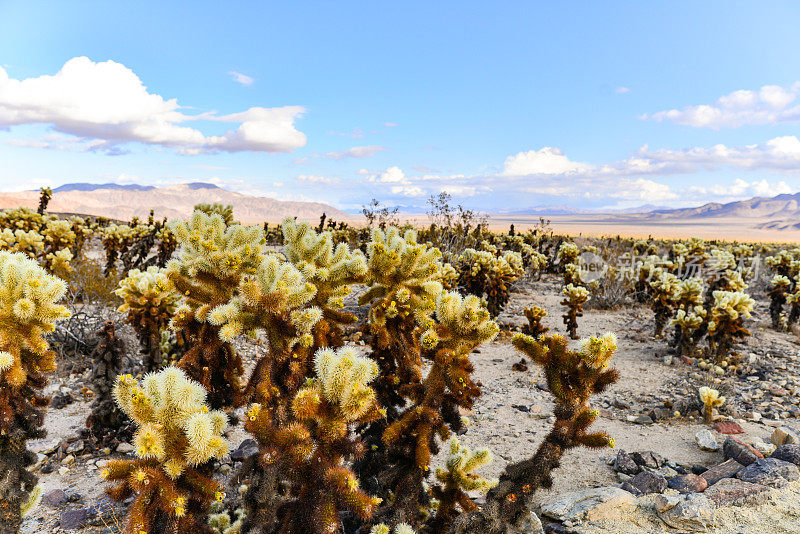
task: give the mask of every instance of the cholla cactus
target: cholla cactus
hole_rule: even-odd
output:
[[[466,447],[462,446],[455,436],[448,441],[449,451],[444,468],[436,468],[436,478],[440,484],[432,488],[433,497],[438,500],[435,517],[425,526],[435,533],[450,525],[460,512],[471,512],[477,509],[467,492],[477,492],[485,493],[498,484],[498,479],[488,480],[473,472],[481,467],[490,464],[493,460],[492,454],[488,448],[479,448],[473,451]]]
[[[676,336],[676,348],[678,355],[685,355],[691,357],[694,355],[696,347],[707,326],[705,323],[707,312],[702,306],[699,305],[688,311],[681,309],[677,311],[675,317],[668,323],[675,328]]]
[[[708,424],[712,423],[714,418],[714,410],[723,405],[726,400],[724,396],[720,396],[718,391],[709,387],[704,386],[699,389],[698,393],[703,405],[703,413],[704,421]]]
[[[153,266],[143,272],[137,269],[129,271],[128,276],[120,282],[119,288],[113,292],[124,301],[118,312],[127,313],[126,321],[132,325],[138,336],[144,359],[144,366],[148,373],[159,369],[165,364],[160,345],[162,334],[167,328],[177,309],[180,297],[165,270]]]
[[[749,331],[743,327],[744,320],[749,318],[754,305],[754,300],[745,293],[739,292],[714,291],[713,295],[714,303],[710,313],[708,332],[710,349],[716,358],[721,360],[727,356],[731,349],[735,339],[742,339],[750,335]]]
[[[569,335],[571,339],[578,339],[577,330],[577,318],[583,316],[583,304],[588,301],[590,294],[589,290],[581,286],[576,286],[569,284],[561,290],[564,298],[560,303],[568,308],[563,317],[563,321],[567,329]]]
[[[523,312],[529,324],[522,326],[522,332],[535,338],[537,338],[549,330],[549,329],[541,324],[542,319],[547,315],[547,311],[538,306],[524,308]]]
[[[375,393],[368,385],[378,374],[378,368],[374,361],[358,355],[352,347],[337,350],[323,349],[315,353],[314,364],[316,378],[312,380],[296,394],[291,407],[296,422],[275,426],[272,414],[258,404],[252,405],[248,412],[247,428],[260,442],[273,444],[273,450],[266,455],[264,462],[282,462],[291,481],[291,499],[280,505],[281,532],[300,532],[312,534],[334,533],[340,530],[339,510],[347,509],[367,521],[380,500],[369,496],[359,488],[359,480],[345,465],[346,461],[363,452],[361,441],[350,431],[354,426],[368,423],[381,417]]]
[[[501,534],[517,532],[529,512],[527,507],[534,492],[540,488],[548,488],[552,485],[551,472],[558,466],[565,451],[578,446],[601,448],[614,445],[613,439],[603,432],[588,433],[588,427],[599,417],[599,412],[590,406],[591,396],[600,393],[619,379],[617,371],[609,368],[610,361],[617,346],[613,334],[590,338],[581,343],[579,350],[568,350],[566,339],[559,335],[550,335],[538,340],[523,334],[516,334],[512,341],[515,347],[543,368],[551,394],[555,397],[556,405],[555,411],[556,421],[534,456],[528,459],[508,465],[499,478],[499,484],[487,493],[486,503],[479,512],[463,515],[457,519],[451,532],[477,534]]]
[[[42,408],[50,400],[39,395],[46,382],[43,373],[55,370],[55,354],[50,349],[44,335],[54,330],[56,321],[70,316],[67,309],[57,303],[66,292],[66,286],[61,280],[49,274],[33,260],[19,253],[0,252],[0,474],[0,532],[16,532],[20,525],[23,510],[30,502],[38,478],[25,469],[36,461],[36,456],[26,449],[25,442],[29,439],[44,437]]]
[[[459,431],[463,424],[458,408],[470,409],[480,392],[478,385],[470,376],[474,369],[468,356],[480,343],[494,338],[499,329],[476,296],[463,297],[453,292],[444,292],[437,298],[436,315],[437,323],[419,336],[425,358],[432,361],[431,369],[422,383],[401,385],[400,393],[412,401],[401,416],[387,427],[381,439],[388,448],[386,460],[380,462],[393,495],[379,514],[380,519],[392,525],[404,520],[413,526],[418,522],[417,514],[425,498],[422,482],[429,470],[431,455],[438,451],[437,437],[442,440],[450,437],[450,430]]]
[[[783,306],[787,301],[787,292],[791,290],[792,282],[788,277],[779,274],[775,274],[771,281],[772,288],[768,293],[770,301],[769,311],[773,328],[779,329],[781,325],[781,315],[783,310]]]
[[[393,531],[389,526],[382,523],[372,527],[369,534],[415,534],[418,532],[412,527],[406,523],[401,523],[396,526]]]
[[[464,288],[467,293],[480,297],[485,295],[487,300],[487,307],[494,318],[498,315],[508,302],[510,287],[524,272],[523,260],[519,253],[511,251],[503,253],[500,257],[496,255],[496,247],[491,247],[495,251],[489,250],[477,251],[473,249],[466,249],[458,259],[460,274],[458,286]]]
[[[663,334],[663,330],[673,313],[680,286],[680,281],[674,274],[662,271],[658,273],[658,277],[650,282],[653,301],[652,306],[655,316],[655,322],[654,337],[661,337]]]
[[[415,232],[409,230],[401,237],[397,228],[389,228],[385,233],[379,229],[372,229],[372,239],[368,246],[368,264],[367,283],[371,288],[359,298],[360,305],[370,303],[369,324],[372,335],[372,357],[379,365],[380,375],[373,384],[380,403],[389,413],[390,421],[396,416],[396,407],[404,405],[405,401],[397,392],[398,386],[404,384],[418,384],[422,376],[420,348],[414,333],[417,327],[430,325],[437,298],[443,289],[440,279],[441,267],[439,250],[417,242]]]
[[[796,324],[800,318],[800,275],[796,275],[794,278],[794,288],[790,294],[786,297],[786,301],[790,306],[790,310],[786,322],[788,328]]]
[[[52,189],[49,187],[41,187],[40,190],[40,195],[39,204],[37,209],[37,213],[41,215],[45,213],[48,204],[52,197]]]
[[[86,427],[92,431],[92,437],[102,443],[109,443],[113,440],[126,441],[130,436],[130,421],[117,405],[113,396],[113,388],[125,362],[125,343],[116,336],[114,321],[107,321],[103,327],[97,333],[98,343],[89,357],[94,361],[91,373],[91,382],[94,394],[91,412],[86,421]]]
[[[141,386],[129,375],[119,376],[113,395],[120,406],[139,426],[133,440],[138,459],[111,461],[101,474],[102,479],[119,483],[106,491],[116,501],[137,495],[130,509],[126,532],[133,534],[163,532],[202,532],[206,524],[206,515],[211,501],[222,498],[219,485],[211,478],[211,460],[224,458],[230,448],[222,433],[227,425],[227,417],[223,412],[210,411],[206,403],[206,392],[200,384],[187,378],[184,372],[174,367],[168,367],[159,372],[147,375]]]
[[[246,517],[246,513],[244,509],[238,507],[234,512],[235,519],[232,519],[230,513],[222,508],[222,503],[217,501],[212,503],[208,520],[208,525],[214,534],[241,534]]]
[[[209,402],[213,408],[240,404],[242,400],[239,380],[243,372],[241,359],[229,342],[243,329],[241,321],[218,313],[213,325],[209,320],[212,310],[229,303],[239,293],[240,285],[247,276],[254,275],[264,256],[264,240],[262,227],[226,226],[221,216],[195,212],[188,222],[172,221],[170,226],[181,246],[178,257],[167,264],[167,273],[178,291],[184,298],[184,304],[177,310],[172,322],[173,330],[183,332],[187,339],[188,349],[177,365],[186,371],[190,378],[201,383],[209,393]],[[258,289],[258,281],[248,283],[243,290]]]
[[[102,230],[102,244],[106,254],[106,258],[105,273],[108,274],[116,270],[116,263],[119,258],[130,246],[134,237],[134,231],[129,225],[124,225],[110,224]]]
[[[226,226],[231,226],[237,224],[233,217],[233,205],[224,205],[220,203],[201,203],[194,206],[193,211],[203,213],[209,215],[219,215],[223,220]]]
[[[323,311],[323,316],[315,326],[315,347],[334,346],[342,346],[342,325],[351,324],[357,321],[357,317],[341,311],[344,299],[350,292],[350,285],[363,282],[367,272],[367,262],[361,251],[351,251],[346,243],[340,243],[334,249],[333,238],[331,232],[316,233],[307,222],[298,224],[288,217],[282,224],[284,239],[283,251],[289,262],[299,270],[307,281],[317,287],[312,303]]]
[[[578,246],[570,242],[563,242],[558,249],[557,258],[558,264],[564,266],[577,263],[578,258],[580,254],[580,250]]]

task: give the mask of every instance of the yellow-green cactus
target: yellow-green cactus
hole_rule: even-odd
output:
[[[166,330],[177,309],[181,297],[165,270],[153,266],[144,271],[134,269],[129,272],[127,277],[121,281],[114,293],[124,301],[117,311],[127,314],[127,322],[133,326],[139,338],[144,358],[146,371],[156,371],[165,363],[160,345],[162,336],[162,332]]]
[[[444,468],[436,468],[436,478],[440,484],[432,487],[432,495],[438,502],[435,515],[428,526],[437,531],[448,527],[460,512],[472,512],[477,508],[467,492],[476,492],[485,493],[498,484],[498,479],[485,479],[474,472],[479,468],[489,464],[493,461],[492,453],[488,448],[482,447],[473,451],[466,447],[462,446],[456,437],[452,437],[448,443],[449,451]]]
[[[680,289],[680,280],[673,274],[668,272],[660,271],[655,279],[650,282],[653,300],[652,307],[655,317],[655,329],[654,333],[655,337],[659,337],[663,334],[663,330],[672,315]]]
[[[133,442],[138,459],[111,461],[101,474],[103,479],[119,483],[108,491],[109,495],[119,500],[136,495],[129,513],[127,532],[136,534],[157,532],[159,518],[166,522],[167,530],[186,532],[202,528],[210,503],[220,495],[219,485],[211,478],[211,459],[222,459],[229,451],[229,444],[222,434],[227,425],[227,417],[224,412],[210,410],[206,402],[206,391],[200,384],[189,379],[183,371],[174,367],[168,367],[159,372],[147,375],[140,386],[130,375],[119,376],[114,392],[115,399],[124,412],[132,418],[138,427]]]
[[[563,317],[563,321],[571,338],[578,339],[577,330],[577,318],[583,316],[583,304],[588,301],[590,294],[589,290],[582,286],[577,286],[570,284],[561,290],[564,298],[560,303],[568,308]]]
[[[170,227],[181,246],[178,257],[167,263],[167,274],[184,298],[184,303],[175,314],[172,324],[173,330],[182,332],[187,338],[188,349],[177,365],[186,371],[191,378],[201,383],[209,392],[209,401],[213,408],[242,404],[240,381],[243,370],[241,359],[229,341],[245,328],[242,318],[235,313],[239,306],[238,301],[232,307],[223,308],[235,298],[252,289],[259,290],[258,268],[264,258],[265,240],[261,226],[246,227],[238,225],[226,226],[221,216],[195,212],[187,222],[177,220],[170,222]],[[212,310],[218,309],[214,322],[209,321]],[[256,281],[247,282],[255,275]]]
[[[0,472],[3,480],[0,484],[0,531],[14,532],[20,527],[22,513],[30,504],[35,491],[37,478],[26,470],[35,460],[35,455],[26,450],[26,440],[44,437],[45,433],[41,426],[43,418],[42,408],[50,400],[39,395],[47,381],[43,373],[55,370],[55,353],[51,351],[45,335],[53,331],[56,322],[70,315],[66,308],[58,303],[67,290],[64,282],[50,274],[33,260],[22,254],[3,251],[0,255]]]
[[[705,422],[709,424],[713,422],[715,409],[723,405],[726,400],[724,396],[720,396],[718,391],[709,387],[705,386],[699,389],[698,393],[703,405],[703,414]]]
[[[714,302],[709,315],[708,332],[710,347],[717,359],[722,359],[726,357],[732,348],[735,339],[742,339],[750,335],[749,331],[743,327],[744,320],[750,317],[750,313],[753,309],[755,303],[749,295],[741,292],[713,291]]]
[[[787,293],[791,290],[792,282],[789,277],[779,274],[775,274],[770,282],[772,287],[768,294],[770,301],[769,311],[773,328],[778,329],[781,324],[781,315],[783,310],[783,306],[787,301]]]
[[[237,224],[233,216],[233,205],[224,205],[220,203],[201,203],[194,206],[193,211],[204,213],[208,215],[218,215],[222,218],[225,225],[229,226]]]

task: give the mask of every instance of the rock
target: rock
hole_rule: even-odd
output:
[[[59,475],[64,476],[68,473],[69,473],[69,468],[65,466],[62,466],[58,468],[58,471]]]
[[[707,429],[699,431],[695,436],[695,440],[698,445],[702,450],[709,451],[718,451],[720,447],[711,431]]]
[[[42,502],[47,505],[55,508],[64,504],[67,502],[67,495],[63,490],[59,489],[55,489],[48,492],[42,498]]]
[[[790,482],[797,480],[800,476],[800,469],[792,463],[775,458],[760,459],[737,473],[736,477],[743,481],[778,488],[786,486]]]
[[[61,443],[60,439],[54,438],[49,439],[33,440],[28,442],[28,448],[34,453],[39,453],[49,455],[55,452],[59,447]]]
[[[627,452],[623,450],[619,450],[614,461],[613,467],[616,472],[631,476],[638,474],[641,469]]]
[[[775,429],[772,434],[771,441],[774,445],[779,446],[786,444],[800,444],[800,437],[796,432],[789,428],[784,426]]]
[[[771,455],[776,449],[775,445],[771,443],[768,443],[758,440],[751,442],[752,447],[756,449],[766,457]]]
[[[65,530],[73,530],[83,528],[86,524],[88,516],[88,511],[85,509],[79,509],[75,510],[69,510],[61,512],[60,517],[60,527]]]
[[[744,432],[743,428],[737,423],[732,421],[723,421],[715,424],[713,428],[716,431],[721,434],[727,435],[738,434],[743,434]]]
[[[709,486],[712,486],[722,479],[733,477],[745,466],[733,459],[730,459],[707,470],[700,475],[706,480]]]
[[[60,409],[74,402],[74,399],[69,391],[63,392],[56,395],[51,398],[50,407],[54,409]]]
[[[703,494],[718,506],[733,503],[745,497],[759,492],[769,490],[767,486],[747,482],[733,478],[724,478],[715,484],[710,486]]]
[[[635,424],[643,425],[652,424],[653,420],[650,416],[646,415],[642,415],[637,417],[636,417],[631,421]]]
[[[659,495],[656,499],[656,509],[659,517],[668,525],[681,531],[702,532],[707,532],[709,528],[714,527],[714,512],[711,501],[704,495],[696,493],[678,497],[676,501],[673,496],[667,497]]]
[[[781,460],[792,463],[797,466],[800,466],[800,444],[786,444],[780,446],[772,453],[771,458],[775,458]]]
[[[617,487],[603,487],[593,489],[581,490],[564,493],[550,498],[541,504],[542,515],[564,522],[568,521],[573,523],[585,520],[594,520],[601,519],[607,511],[623,508],[633,507],[635,500],[633,495],[629,492]]]
[[[66,456],[61,460],[62,465],[70,465],[75,462],[75,457],[71,454],[70,454]]]
[[[734,459],[745,466],[752,464],[757,460],[763,458],[763,454],[758,451],[737,438],[728,436],[723,445],[724,456],[726,460],[729,459]]]
[[[762,417],[762,413],[755,411],[747,414],[747,418],[753,422],[757,422],[761,421]]]
[[[123,442],[118,444],[116,448],[116,452],[124,454],[128,454],[133,452],[134,448],[132,444],[125,442]]]
[[[629,491],[638,497],[642,495],[647,495],[651,493],[660,493],[667,488],[667,479],[650,471],[643,471],[623,484],[622,489]]]
[[[85,445],[83,440],[77,440],[77,441],[70,443],[66,449],[66,454],[77,454],[83,451]]]
[[[664,408],[655,408],[649,412],[649,416],[652,421],[658,421],[662,420],[667,419],[672,415],[672,412]]]
[[[230,453],[230,458],[233,460],[243,460],[249,457],[258,452],[258,445],[256,441],[250,438],[249,438],[242,441],[239,446],[235,450]]]
[[[663,457],[656,453],[651,451],[646,451],[644,452],[637,452],[631,453],[631,457],[638,466],[644,467],[648,467],[653,469],[657,469],[663,466],[667,462]]]
[[[675,477],[668,479],[668,487],[676,490],[683,494],[703,492],[709,485],[705,478],[701,476],[693,474],[686,474],[684,475]]]

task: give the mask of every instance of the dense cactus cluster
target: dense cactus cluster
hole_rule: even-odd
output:
[[[20,253],[0,252],[0,474],[0,532],[15,532],[20,526],[22,513],[30,507],[36,494],[36,476],[25,470],[35,462],[36,456],[26,449],[26,440],[44,437],[42,408],[50,401],[40,393],[46,382],[45,373],[55,369],[55,355],[44,336],[54,330],[56,322],[69,316],[69,311],[58,302],[66,293],[66,284],[48,273],[34,261]]]
[[[517,252],[509,251],[499,254],[495,246],[484,243],[486,250],[467,249],[459,257],[455,263],[460,273],[457,283],[466,293],[480,297],[486,296],[487,307],[493,317],[498,316],[509,300],[509,293],[512,286],[525,271],[522,256]]]

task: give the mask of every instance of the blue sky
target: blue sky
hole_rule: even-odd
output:
[[[303,3],[221,2],[0,2],[0,189],[16,190],[78,181],[165,184],[206,181],[243,192],[279,198],[322,201],[354,210],[375,197],[389,204],[424,207],[427,196],[446,190],[466,206],[492,211],[546,205],[567,205],[590,208],[654,205],[681,206],[800,191],[800,54],[800,2],[307,2]]]

